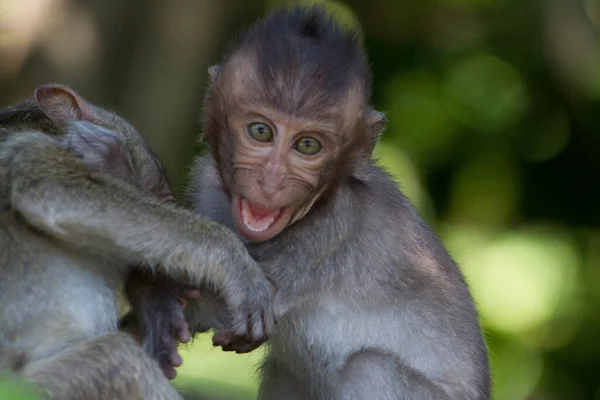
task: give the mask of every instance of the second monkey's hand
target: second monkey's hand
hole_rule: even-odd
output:
[[[190,300],[195,300],[201,297],[200,289],[184,288],[174,282],[168,284],[164,278],[158,279],[139,269],[135,269],[129,274],[126,284],[126,292],[128,298],[135,310],[138,326],[133,329],[135,333],[143,338],[143,348],[151,357],[157,361],[165,376],[169,379],[173,379],[177,376],[175,368],[181,366],[183,361],[178,352],[178,343],[188,343],[191,338],[190,330],[184,317],[184,309]]]

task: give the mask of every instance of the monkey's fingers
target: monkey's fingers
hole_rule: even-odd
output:
[[[226,345],[222,346],[223,351],[233,351],[239,354],[248,353],[261,346],[263,342],[252,342],[248,341],[243,338],[233,341]]]
[[[175,312],[171,315],[170,326],[170,331],[173,339],[177,340],[181,343],[188,343],[191,339],[191,334],[186,320],[183,313],[183,307],[178,307]]]
[[[266,310],[257,311],[249,315],[247,321],[247,333],[251,342],[256,342],[261,344],[265,341],[269,339],[273,331],[274,325],[275,324],[274,315],[271,308],[269,308],[269,312],[264,311]]]
[[[266,340],[262,340],[254,341],[246,336],[237,336],[232,332],[228,331],[226,332],[220,332],[216,333],[213,337],[213,345],[222,347],[222,351],[234,351],[239,354],[251,352],[262,345]]]
[[[181,357],[178,352],[177,343],[170,337],[167,339],[163,339],[163,345],[166,351],[159,357],[159,364],[162,370],[164,375],[170,380],[175,378],[177,374],[175,368],[181,366],[183,362]]]
[[[219,346],[223,347],[228,345],[233,342],[235,335],[233,332],[227,331],[223,331],[225,332],[218,332],[213,335],[213,346]]]
[[[179,367],[183,364],[183,360],[179,354],[177,350],[176,350],[170,354],[170,365],[173,367]]]

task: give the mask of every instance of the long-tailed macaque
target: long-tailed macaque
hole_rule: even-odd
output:
[[[211,154],[195,163],[190,193],[191,206],[197,212],[233,229],[247,242],[246,247],[277,287],[274,308],[279,321],[268,344],[268,353],[260,370],[262,377],[259,392],[260,400],[353,399],[449,399],[484,400],[491,396],[487,353],[474,304],[459,269],[439,240],[389,176],[372,160],[372,152],[385,125],[385,117],[369,105],[371,77],[367,58],[355,33],[332,20],[319,6],[277,10],[251,28],[217,67],[210,68],[211,81],[204,102],[204,136]],[[186,310],[191,329],[202,326],[208,309],[217,323],[224,314],[222,308],[189,306]],[[213,339],[226,350],[246,351],[254,346],[224,331]]]
[[[0,365],[9,365],[21,376],[39,386],[46,396],[53,399],[180,399],[162,373],[179,364],[176,348],[168,349],[171,338],[186,341],[187,331],[176,296],[184,294],[170,292],[168,288],[157,294],[165,318],[160,319],[164,335],[154,335],[149,350],[159,363],[149,357],[129,334],[117,331],[117,293],[129,271],[137,271],[143,276],[158,275],[186,288],[203,288],[218,295],[228,310],[228,335],[232,330],[243,340],[261,342],[267,339],[273,326],[272,301],[273,287],[234,233],[218,224],[175,206],[162,168],[133,127],[115,114],[90,104],[69,88],[58,85],[46,85],[35,90],[35,101],[27,101],[0,111],[0,357]],[[135,309],[140,289],[128,291]]]

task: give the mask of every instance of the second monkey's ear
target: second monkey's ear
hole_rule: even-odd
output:
[[[56,84],[40,85],[34,92],[34,97],[40,108],[57,126],[64,127],[70,122],[84,120],[92,122],[96,119],[96,115],[92,107],[79,95],[71,89],[63,85]]]
[[[221,70],[221,69],[220,65],[216,64],[213,65],[208,68],[208,70],[209,80],[210,84],[214,84],[218,77]]]

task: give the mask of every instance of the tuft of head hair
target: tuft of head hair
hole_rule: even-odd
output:
[[[262,101],[266,101],[285,112],[313,116],[321,110],[334,105],[352,89],[361,94],[366,104],[370,96],[371,77],[368,60],[358,33],[349,27],[337,21],[322,5],[297,5],[297,6],[277,8],[250,28],[232,47],[223,65],[227,65],[229,60],[240,54],[251,58],[257,85],[251,88],[259,93]]]
[[[371,82],[370,66],[358,32],[336,20],[322,5],[297,5],[290,7],[277,8],[252,26],[234,41],[219,66],[209,69],[210,83],[204,99],[203,136],[217,165],[226,190],[230,185],[233,174],[231,161],[235,150],[230,136],[226,110],[234,110],[238,105],[277,110],[284,114],[314,121],[334,121],[339,124],[344,142],[340,153],[322,170],[323,181],[329,182],[332,191],[336,181],[348,176],[369,161],[372,151],[385,120],[382,115],[373,112],[369,105]]]

